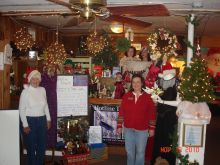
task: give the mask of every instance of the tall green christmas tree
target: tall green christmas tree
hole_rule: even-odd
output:
[[[200,57],[195,57],[193,59],[190,67],[186,67],[183,72],[181,82],[178,89],[182,100],[190,101],[195,103],[198,102],[212,102],[214,99],[214,93],[213,86],[210,82],[211,78],[208,72],[207,64],[205,60]]]
[[[108,33],[103,30],[101,34],[102,34],[103,37],[105,37],[108,43],[108,45],[104,47],[104,49],[100,52],[95,55],[92,60],[93,60],[93,63],[97,65],[102,65],[105,69],[110,68],[114,67],[112,66],[117,66],[118,64],[118,57],[116,52],[112,44],[112,40]]]

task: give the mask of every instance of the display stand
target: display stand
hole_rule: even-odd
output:
[[[204,163],[205,142],[206,140],[206,128],[208,123],[209,125],[209,121],[207,120],[193,119],[195,120],[189,119],[179,119],[178,124],[179,139],[178,143],[179,149],[180,150],[182,155],[184,155],[188,154],[189,156],[189,161],[192,162],[196,161],[200,164],[198,165],[203,165]]]

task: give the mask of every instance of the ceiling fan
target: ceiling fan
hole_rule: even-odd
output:
[[[112,23],[119,23],[133,27],[145,28],[150,26],[153,24],[151,23],[139,20],[130,17],[138,17],[159,16],[169,16],[169,12],[165,6],[161,4],[136,5],[134,6],[117,6],[107,7],[107,3],[106,0],[69,0],[69,3],[65,2],[61,0],[46,0],[63,6],[64,6],[70,9],[71,13],[68,13],[63,16],[76,15],[63,27],[70,27],[79,25],[81,22],[93,20],[95,16],[99,17],[101,20],[106,21]]]

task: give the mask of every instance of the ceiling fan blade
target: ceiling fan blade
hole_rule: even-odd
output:
[[[105,21],[109,21],[107,22],[116,23],[114,22],[119,23],[126,24],[130,26],[142,28],[144,28],[148,27],[152,25],[152,23],[142,21],[126,17],[117,15],[112,15],[106,19],[103,20]]]
[[[64,28],[69,27],[77,26],[82,22],[84,21],[80,18],[82,17],[73,17],[63,26]]]
[[[169,12],[167,8],[164,5],[160,4],[154,4],[150,5],[145,5],[127,6],[123,6],[111,7],[107,7],[113,15],[117,15],[130,16],[139,17],[156,16],[169,16]]]
[[[65,2],[61,0],[48,0],[46,1],[52,2],[56,4],[61,5],[67,7],[71,9],[72,5],[69,3]]]

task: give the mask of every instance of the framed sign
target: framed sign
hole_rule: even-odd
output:
[[[118,145],[124,144],[124,138],[123,133],[119,134],[117,132],[117,125],[118,115],[119,105],[115,105],[111,104],[112,105],[98,104],[91,104],[91,108],[94,113],[93,124],[95,126],[101,126],[102,130],[102,141],[108,144],[113,144],[115,145],[120,144]]]
[[[202,147],[203,145],[203,139],[204,125],[198,125],[184,124],[184,128],[183,141],[183,146],[189,146]]]
[[[141,43],[133,43],[130,45],[136,48],[136,50],[141,50],[142,46],[141,47]]]

